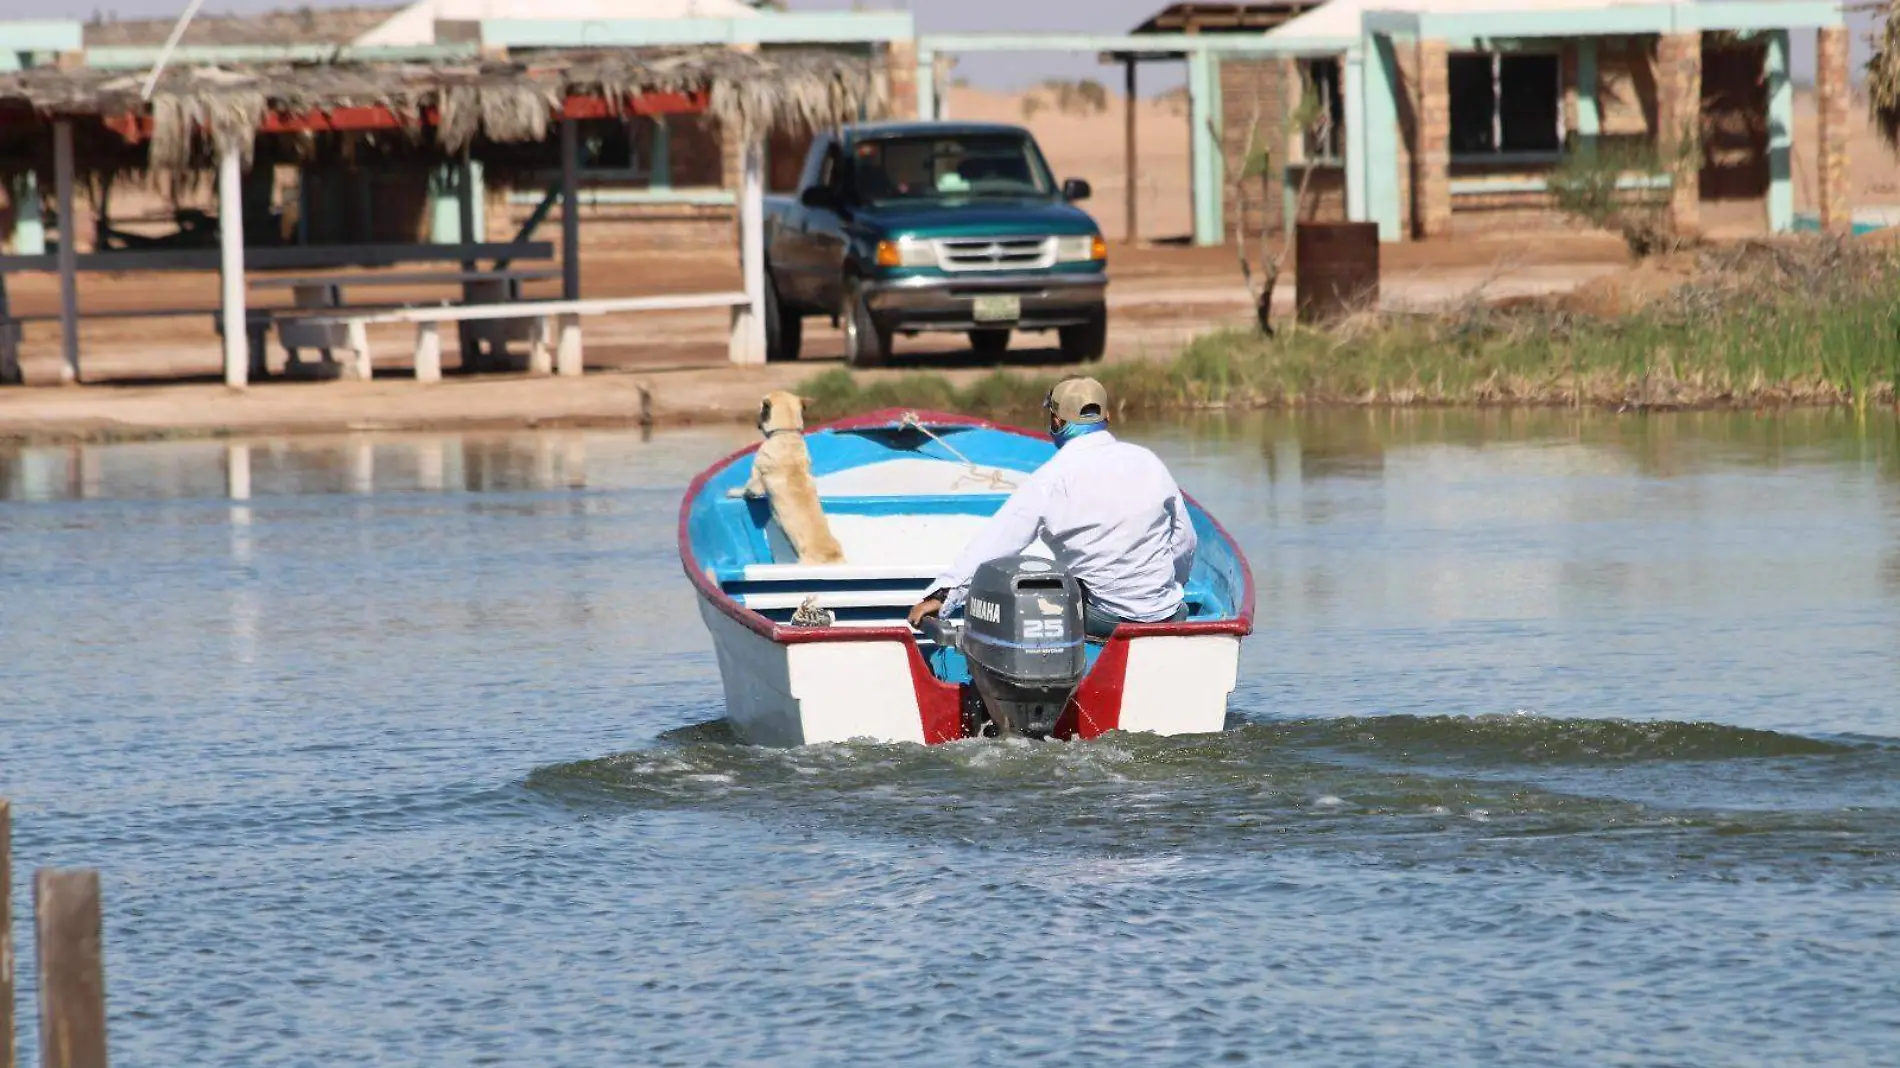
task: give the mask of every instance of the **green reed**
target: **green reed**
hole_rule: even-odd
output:
[[[1494,308],[1477,302],[1428,314],[1362,314],[1325,329],[1289,328],[1270,338],[1247,329],[1202,335],[1169,359],[1112,363],[1093,369],[1123,411],[1322,405],[1588,405],[1621,409],[1836,404],[1857,408],[1894,402],[1900,379],[1900,259],[1880,246],[1826,238],[1704,252],[1697,273],[1667,296],[1631,314],[1603,318],[1571,312],[1558,300]],[[961,386],[937,374],[858,376],[834,369],[803,385],[815,411],[827,417],[884,407],[935,408],[989,416],[1028,415],[1055,375],[998,370]]]

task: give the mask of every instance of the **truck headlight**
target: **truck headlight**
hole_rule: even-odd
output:
[[[877,247],[876,263],[881,267],[925,268],[938,266],[938,259],[934,243],[927,241],[903,237],[897,241],[881,241]]]
[[[1057,261],[1065,263],[1106,261],[1106,247],[1104,239],[1098,234],[1059,237],[1057,243]]]

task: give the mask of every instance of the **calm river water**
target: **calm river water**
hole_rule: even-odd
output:
[[[1131,427],[1244,542],[1260,584],[1260,628],[1245,648],[1234,730],[1209,738],[754,750],[730,742],[711,648],[676,562],[675,509],[689,475],[747,439],[740,429],[161,444],[0,451],[0,791],[16,803],[16,913],[28,916],[34,866],[95,866],[103,872],[113,1063],[123,1066],[560,1065],[1815,1065],[1900,1064],[1900,445],[1892,419],[1346,413]],[[28,1006],[22,1064],[39,1058]]]

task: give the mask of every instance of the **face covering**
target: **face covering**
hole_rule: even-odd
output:
[[[1107,422],[1083,423],[1077,423],[1071,422],[1066,424],[1059,430],[1052,432],[1052,437],[1056,446],[1060,448],[1069,442],[1087,434],[1107,429]]]

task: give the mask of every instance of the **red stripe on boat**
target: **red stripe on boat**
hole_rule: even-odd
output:
[[[963,737],[961,705],[961,686],[938,679],[931,670],[916,643],[912,640],[908,649],[908,662],[919,711],[924,743],[931,745],[955,741]]]
[[[1054,732],[1056,737],[1090,739],[1118,728],[1128,660],[1130,641],[1118,635],[1107,642],[1072,698]]]

